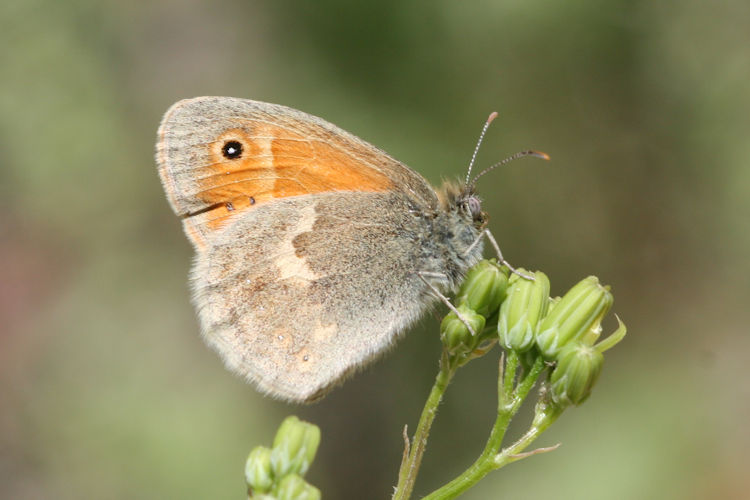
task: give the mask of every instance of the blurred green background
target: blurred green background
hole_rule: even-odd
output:
[[[630,327],[627,339],[607,355],[604,372],[590,401],[566,413],[537,444],[564,446],[493,474],[463,497],[531,499],[748,498],[750,394],[747,376],[750,231],[750,4],[746,0],[596,1],[548,2],[538,0],[409,2],[174,0],[152,2],[5,0],[0,7],[0,498],[244,498],[243,460],[255,444],[269,444],[281,419],[292,412],[321,426],[324,441],[308,479],[330,499],[388,499],[396,481],[404,423],[413,429],[436,370],[439,346],[435,319],[428,317],[385,358],[312,407],[295,407],[264,398],[229,373],[200,340],[186,282],[192,251],[163,194],[152,157],[160,115],[177,99],[202,95],[230,95],[284,104],[318,115],[385,149],[433,181],[463,174],[483,121],[491,110],[500,111],[478,159],[480,168],[528,146],[549,152],[552,163],[524,159],[484,177],[479,188],[503,251],[513,264],[546,271],[557,294],[590,273],[613,285],[616,311]],[[415,493],[424,495],[465,468],[479,453],[493,420],[497,352],[459,372],[438,417]]]

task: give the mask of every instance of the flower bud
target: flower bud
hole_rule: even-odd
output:
[[[449,352],[454,354],[470,352],[476,347],[479,341],[479,336],[484,328],[485,324],[485,318],[466,305],[458,305],[457,310],[465,321],[470,325],[474,332],[474,336],[465,323],[452,311],[445,316],[441,323],[440,329],[442,342]]]
[[[537,329],[538,322],[545,316],[549,302],[549,280],[544,273],[538,271],[533,273],[534,281],[515,274],[509,278],[508,295],[501,307],[498,322],[498,331],[500,344],[504,347],[519,352],[525,352],[533,345]]]
[[[246,462],[245,469],[245,476],[247,484],[254,493],[263,493],[269,491],[273,483],[273,473],[271,467],[271,449],[262,446],[258,446],[251,451]]]
[[[602,319],[612,306],[613,297],[608,288],[599,284],[598,278],[591,276],[581,281],[573,287],[557,302],[553,306],[545,318],[541,322],[536,339],[537,345],[546,359],[554,359],[561,349],[569,343],[582,339],[587,333],[599,331]]]
[[[271,465],[276,478],[281,478],[291,473],[303,475],[307,471],[315,456],[320,440],[320,431],[317,426],[300,420],[294,416],[289,416],[283,421],[276,434],[271,455]]]
[[[567,345],[560,351],[557,364],[550,377],[550,388],[552,400],[560,406],[579,405],[587,399],[601,371],[603,356],[601,352],[594,347],[582,344],[578,341]]]
[[[290,474],[281,479],[275,491],[275,498],[278,500],[321,500],[321,493],[317,488],[306,482],[303,478],[296,474]]]
[[[508,284],[508,278],[506,272],[493,260],[481,260],[468,271],[455,300],[455,305],[465,305],[486,318],[491,316],[496,311],[505,297]]]

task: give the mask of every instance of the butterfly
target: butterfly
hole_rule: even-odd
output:
[[[467,270],[481,258],[487,221],[473,182],[447,182],[437,191],[419,174],[372,145],[317,117],[280,105],[228,97],[198,97],[177,102],[165,113],[159,129],[156,156],[158,171],[170,205],[183,222],[185,232],[196,252],[189,279],[205,342],[220,355],[228,369],[256,385],[261,392],[292,402],[316,401],[353,372],[377,358],[446,291],[453,291]],[[514,156],[545,155],[528,150]]]

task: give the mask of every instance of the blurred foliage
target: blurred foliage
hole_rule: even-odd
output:
[[[485,499],[501,492],[509,498],[746,498],[750,397],[744,366],[748,343],[750,168],[750,5],[746,0],[561,2],[526,1],[406,2],[171,0],[150,2],[5,0],[0,9],[0,498],[236,498],[244,493],[242,470],[247,450],[272,434],[283,415],[293,412],[320,426],[325,437],[309,479],[329,498],[387,498],[396,479],[405,422],[413,425],[433,377],[440,348],[437,322],[428,317],[392,354],[313,407],[295,408],[263,398],[224,370],[216,356],[202,345],[185,283],[192,252],[164,198],[153,161],[155,133],[161,114],[177,99],[200,95],[231,95],[285,104],[324,117],[389,151],[433,181],[463,174],[480,127],[490,110],[500,112],[480,154],[479,167],[528,146],[549,152],[552,163],[520,161],[483,178],[479,187],[505,255],[516,265],[544,269],[562,289],[591,273],[614,285],[617,312],[628,319],[629,337],[610,357],[594,398],[561,420],[545,439],[564,444],[558,451],[513,466],[483,481],[466,499]],[[495,363],[488,358],[460,374],[440,410],[416,493],[425,493],[466,467],[490,426],[495,402],[483,400],[495,381]],[[579,490],[580,470],[587,470],[587,490]]]

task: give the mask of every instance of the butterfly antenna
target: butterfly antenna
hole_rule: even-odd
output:
[[[527,156],[531,156],[546,160],[550,160],[550,157],[546,153],[537,151],[529,150],[525,150],[527,151],[522,151],[508,157],[488,167],[478,174],[468,185],[473,188],[480,177],[492,170],[500,166],[508,163],[514,160]]]
[[[471,173],[472,168],[475,162],[476,157],[479,149],[482,143],[487,130],[492,121],[498,116],[498,112],[492,112],[487,119],[483,127],[474,151],[472,155],[468,169],[465,183],[468,185]]]

